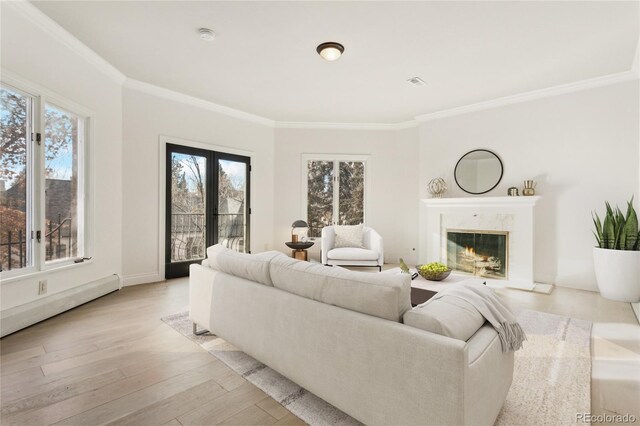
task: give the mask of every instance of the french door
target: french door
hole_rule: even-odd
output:
[[[219,243],[239,252],[250,252],[249,238],[250,192],[250,158],[242,156],[171,144],[166,144],[166,205],[165,278],[187,277],[190,264],[202,261],[206,256],[206,248],[214,244]]]

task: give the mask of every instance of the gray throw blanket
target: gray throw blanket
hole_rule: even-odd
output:
[[[474,282],[457,284],[437,293],[432,299],[434,300],[452,297],[462,300],[475,308],[494,328],[499,335],[501,342],[503,352],[514,351],[522,348],[522,344],[526,339],[525,333],[517,321],[513,313],[497,296],[492,289],[476,281]]]

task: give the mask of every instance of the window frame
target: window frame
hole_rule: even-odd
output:
[[[308,218],[308,161],[329,161],[333,162],[334,179],[333,186],[333,203],[332,226],[337,224],[335,219],[339,217],[339,175],[340,171],[339,162],[362,162],[364,166],[364,183],[363,206],[363,224],[367,221],[369,183],[368,174],[368,163],[371,155],[363,154],[317,154],[303,153],[301,156],[301,171],[302,201],[301,216],[305,222]],[[310,237],[313,242],[321,237]]]
[[[93,258],[93,249],[92,238],[94,234],[93,214],[94,210],[92,193],[94,192],[92,174],[94,159],[90,148],[93,137],[93,129],[95,121],[95,115],[91,110],[39,85],[15,76],[2,75],[0,84],[32,98],[32,112],[31,129],[33,134],[39,133],[42,137],[39,145],[34,139],[27,144],[27,234],[32,230],[35,237],[31,238],[32,266],[0,272],[1,282],[3,284],[60,269],[84,265],[93,263],[91,259],[76,264],[75,260],[83,258]],[[79,232],[78,243],[83,249],[77,256],[58,260],[46,261],[45,225],[46,221],[45,212],[46,199],[45,190],[45,106],[48,104],[77,116],[82,126],[82,138],[78,147],[78,216],[82,222],[82,228]],[[38,230],[41,231],[41,243],[36,242],[35,235]]]

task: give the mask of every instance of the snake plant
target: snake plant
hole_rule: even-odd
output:
[[[632,204],[633,196],[627,204],[627,210],[625,216],[617,206],[614,210],[609,203],[605,201],[606,213],[603,223],[597,213],[593,212],[592,215],[595,227],[594,235],[598,244],[599,248],[618,250],[625,250],[640,251],[640,234],[638,224],[638,218]]]

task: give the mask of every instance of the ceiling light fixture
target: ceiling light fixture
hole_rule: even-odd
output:
[[[344,47],[342,44],[335,42],[326,42],[317,46],[316,50],[319,55],[324,59],[328,61],[334,61],[340,58],[340,57],[344,51]]]
[[[214,40],[216,36],[215,32],[210,29],[204,28],[200,28],[198,31],[200,35],[200,38],[205,41],[212,41]]]

